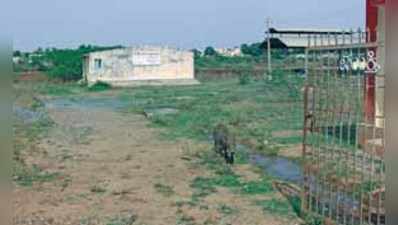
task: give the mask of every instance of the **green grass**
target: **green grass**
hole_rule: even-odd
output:
[[[262,208],[265,213],[269,213],[270,214],[284,216],[288,217],[293,216],[295,215],[293,210],[290,205],[289,202],[283,199],[272,199],[268,200],[256,201],[256,204]]]
[[[165,128],[162,137],[173,140],[186,138],[206,141],[210,138],[214,127],[221,122],[228,125],[237,136],[240,143],[249,140],[256,145],[250,147],[266,152],[270,148],[264,148],[264,140],[271,145],[296,143],[300,140],[296,137],[274,138],[271,132],[289,130],[301,130],[303,117],[302,108],[302,98],[300,92],[303,81],[299,78],[282,74],[284,78],[276,79],[272,81],[251,81],[242,86],[238,79],[233,79],[209,82],[205,82],[197,86],[161,87],[143,87],[126,90],[118,96],[131,104],[124,111],[142,114],[142,111],[166,108],[176,109],[178,113],[170,115],[164,114],[156,114],[150,117],[153,127]]]
[[[303,139],[303,137],[301,136],[291,136],[287,137],[275,137],[274,140],[276,142],[284,145],[288,145],[293,144],[291,145],[298,144],[302,143]]]
[[[258,181],[251,181],[246,183],[242,185],[241,189],[241,193],[243,194],[254,195],[263,194],[267,194],[273,192],[274,190],[270,179],[263,178],[262,180]]]
[[[111,89],[111,87],[108,83],[102,82],[98,82],[88,88],[86,85],[81,85],[76,82],[59,83],[51,82],[44,82],[39,84],[35,85],[35,92],[42,95],[56,97],[64,97],[76,95],[80,95],[85,94],[91,92],[99,92],[106,91]]]
[[[17,164],[15,165],[14,166],[14,170],[13,174],[14,178],[14,182],[20,186],[30,187],[35,183],[42,183],[55,181],[60,175],[59,173],[51,173],[43,171],[41,169],[34,165],[30,168],[26,166],[22,166],[21,164]]]
[[[246,69],[247,70],[256,66],[264,66],[265,60],[265,58],[260,56],[258,57],[247,56],[235,57],[227,57],[219,55],[215,56],[201,57],[196,57],[195,60],[195,68],[202,69],[209,69],[213,68],[217,69],[226,68],[230,68],[242,70]]]
[[[217,192],[217,188],[226,188],[237,194],[247,195],[254,195],[269,194],[274,192],[272,185],[272,178],[264,176],[258,181],[246,181],[241,177],[234,172],[232,168],[225,164],[225,162],[212,151],[205,151],[198,158],[196,163],[212,171],[214,175],[209,177],[197,177],[192,181],[191,186],[194,190],[193,201],[197,201],[207,196]]]
[[[75,82],[65,83],[60,83],[44,82],[40,84],[35,86],[35,92],[41,94],[41,95],[52,96],[67,96],[76,94],[80,94],[86,92],[86,88],[79,85]]]
[[[199,199],[207,196],[211,194],[216,192],[216,185],[214,179],[212,178],[197,177],[192,181],[191,188],[195,189],[194,190],[194,192],[192,198],[194,202],[198,201]]]

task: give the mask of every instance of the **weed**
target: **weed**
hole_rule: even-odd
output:
[[[224,166],[224,163],[220,158],[214,151],[206,150],[202,152],[202,153],[198,155],[198,159],[197,163],[200,165],[205,166],[209,169],[212,170],[218,170]]]
[[[196,224],[194,218],[190,216],[188,216],[184,214],[179,214],[177,218],[176,225],[194,225]]]
[[[65,196],[64,201],[71,204],[77,204],[82,202],[83,201],[87,200],[87,194],[85,193],[79,193],[81,194],[73,195],[69,195]]]
[[[247,152],[242,151],[238,151],[236,152],[235,153],[235,163],[238,164],[247,164],[249,160],[249,153]]]
[[[246,85],[250,83],[251,82],[251,78],[250,74],[246,73],[243,73],[239,75],[239,84],[242,85]]]
[[[24,155],[27,150],[33,151],[37,150],[35,142],[48,134],[50,128],[54,126],[54,123],[47,114],[43,108],[45,103],[36,98],[29,96],[28,100],[31,110],[29,111],[36,115],[34,120],[27,123],[25,123],[25,117],[17,117],[14,124],[15,137],[13,157],[14,161],[13,170],[13,180],[17,185],[24,186],[31,186],[35,183],[51,182],[57,179],[61,175],[58,173],[44,171],[35,165],[26,165],[24,162]]]
[[[137,219],[137,216],[133,215],[124,216],[120,215],[110,218],[106,224],[107,225],[133,225]]]
[[[272,198],[274,199],[268,200],[256,201],[256,205],[260,206],[263,210],[265,212],[272,214],[284,216],[288,216],[289,217],[294,215],[294,213],[290,205],[286,200],[280,199],[276,199]]]
[[[79,225],[87,225],[96,224],[100,224],[101,219],[96,216],[90,216],[88,217],[84,217],[80,219]]]
[[[62,190],[66,189],[70,184],[72,181],[71,177],[67,177],[65,178],[61,181],[60,185],[62,188]]]
[[[174,204],[179,208],[180,208],[186,205],[191,206],[189,207],[193,207],[197,205],[199,203],[196,201],[191,200],[189,201],[185,201],[179,200],[181,201],[178,201]]]
[[[276,143],[287,145],[291,145],[298,144],[302,143],[302,136],[290,136],[288,137],[275,137],[274,140]]]
[[[106,192],[107,191],[106,188],[102,187],[102,186],[97,184],[97,185],[92,186],[90,189],[91,192],[93,193],[102,194]]]
[[[47,135],[49,131],[55,124],[52,119],[48,116],[46,112],[42,111],[41,110],[40,116],[37,117],[37,119],[29,123],[24,124],[22,120],[17,120],[17,124],[13,124],[19,137],[27,138],[29,142],[26,144],[30,144],[32,143],[36,140],[41,138]]]
[[[274,191],[271,181],[264,178],[260,181],[251,181],[246,183],[242,185],[241,189],[241,193],[243,194],[252,195],[262,194],[266,194],[270,193]]]
[[[215,180],[211,178],[196,177],[193,181],[191,185],[191,187],[199,191],[199,196],[197,197],[203,197],[215,192],[216,192],[216,187],[215,189],[216,184]]]
[[[218,212],[226,216],[234,214],[238,212],[238,209],[236,208],[231,207],[224,204],[222,204],[218,207],[217,211],[218,209]]]
[[[269,156],[277,156],[279,154],[280,150],[280,146],[273,144],[275,145],[266,145],[262,143],[257,148],[258,151],[265,154]]]
[[[38,183],[51,182],[57,179],[60,175],[59,173],[50,173],[42,170],[36,166],[34,165],[30,168],[19,163],[15,163],[14,168],[14,180],[18,185],[23,186],[31,186],[35,183],[37,182]]]
[[[166,197],[169,197],[175,194],[175,193],[172,187],[162,184],[158,183],[154,185],[155,190],[161,194]]]
[[[238,176],[235,174],[228,174],[224,175],[220,175],[214,179],[215,186],[216,185],[222,187],[234,188],[239,187],[242,185],[241,181],[239,180],[239,176]]]
[[[37,86],[35,91],[43,95],[52,96],[65,96],[82,93],[85,89],[74,83],[61,83],[63,84],[57,83],[41,83],[43,84]]]
[[[302,225],[320,225],[324,224],[323,221],[322,217],[313,215],[306,215],[304,218],[304,224]]]
[[[36,111],[37,110],[44,107],[44,103],[40,100],[36,98],[33,98],[31,105],[31,108]]]

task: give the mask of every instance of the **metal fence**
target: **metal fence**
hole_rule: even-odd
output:
[[[385,224],[385,210],[384,206],[385,194],[384,134],[384,117],[382,109],[384,91],[383,58],[383,41],[371,42],[373,33],[359,30],[355,32],[348,32],[341,35],[317,35],[308,37],[308,48],[306,52],[306,63],[307,77],[304,102],[305,113],[303,150],[304,172],[302,207],[306,213],[320,217],[331,223],[344,225]],[[372,107],[377,109],[372,112]]]

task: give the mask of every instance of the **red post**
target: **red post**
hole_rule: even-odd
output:
[[[365,117],[368,123],[374,121],[375,117],[375,74],[369,74],[365,80],[365,106],[364,104],[365,110]],[[374,4],[374,0],[367,0],[366,7],[366,30],[368,31],[367,35],[367,39],[369,42],[373,42],[377,41],[377,36],[378,14],[378,7]]]

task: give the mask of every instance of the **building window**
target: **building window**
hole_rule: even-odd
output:
[[[94,68],[97,70],[102,69],[103,64],[102,63],[102,59],[94,59]]]

